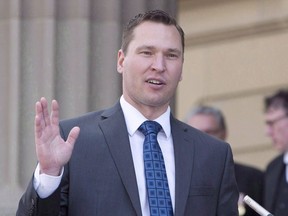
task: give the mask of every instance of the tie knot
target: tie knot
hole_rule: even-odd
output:
[[[152,133],[157,134],[158,134],[158,133],[161,129],[162,128],[160,124],[159,123],[155,121],[151,121],[147,120],[148,121],[143,122],[140,126],[138,130],[142,132],[145,136]]]

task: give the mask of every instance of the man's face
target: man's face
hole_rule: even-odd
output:
[[[191,126],[208,134],[223,140],[225,140],[226,136],[226,135],[225,131],[221,130],[221,129],[218,124],[216,119],[212,116],[214,115],[204,114],[197,114],[190,118],[188,122],[187,123]]]
[[[147,21],[134,28],[133,38],[128,46],[127,53],[124,54],[121,49],[118,53],[118,64],[117,66],[118,72],[122,74],[123,78],[123,94],[125,99],[135,107],[140,110],[153,108],[161,112],[167,109],[169,103],[175,92],[182,75],[183,57],[183,51],[181,43],[181,38],[179,33],[175,27],[171,25],[164,25],[164,24]]]
[[[284,109],[283,108],[279,108],[275,109],[276,108],[269,108],[265,114],[266,132],[266,133],[272,140],[274,147],[281,152],[283,152],[288,151],[288,116]]]

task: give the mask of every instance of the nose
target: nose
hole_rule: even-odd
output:
[[[154,59],[153,60],[152,66],[153,70],[159,71],[161,72],[165,70],[166,68],[166,64],[164,56],[159,54],[160,55],[155,55]]]

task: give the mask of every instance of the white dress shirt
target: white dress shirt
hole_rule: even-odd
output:
[[[146,186],[144,169],[143,150],[144,136],[138,129],[143,122],[147,120],[140,112],[127,102],[125,101],[123,95],[120,99],[120,103],[123,111],[129,135],[129,138],[132,154],[137,181],[138,188],[140,199],[142,211],[142,215],[146,216],[150,215],[149,208]],[[173,209],[175,212],[175,172],[174,151],[171,132],[170,119],[170,107],[168,107],[167,111],[158,118],[153,120],[158,122],[162,126],[162,130],[158,134],[157,139],[161,148],[164,159],[168,181],[171,198]]]
[[[143,122],[147,120],[140,112],[126,101],[121,95],[120,102],[124,115],[128,131],[133,160],[134,164],[134,168],[137,180],[137,184],[140,198],[140,202],[143,216],[150,216],[149,207],[147,194],[146,189],[145,176],[144,171],[143,150],[144,136],[138,129]],[[158,134],[157,138],[164,158],[166,169],[173,210],[175,213],[175,169],[174,152],[173,141],[171,132],[170,117],[170,107],[168,107],[167,111],[158,118],[153,120],[158,122],[162,126],[162,130]],[[52,194],[56,190],[60,183],[63,173],[63,168],[60,176],[51,176],[44,174],[39,174],[39,164],[38,164],[34,173],[34,179],[33,183],[34,187],[38,194],[41,198],[45,198]]]

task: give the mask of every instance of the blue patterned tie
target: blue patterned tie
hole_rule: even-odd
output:
[[[146,121],[138,128],[145,136],[143,148],[144,164],[147,190],[149,203],[150,211],[151,216],[173,216],[173,211],[168,182],[166,173],[164,160],[159,144],[157,140],[157,134],[161,129],[161,125],[154,121]]]

